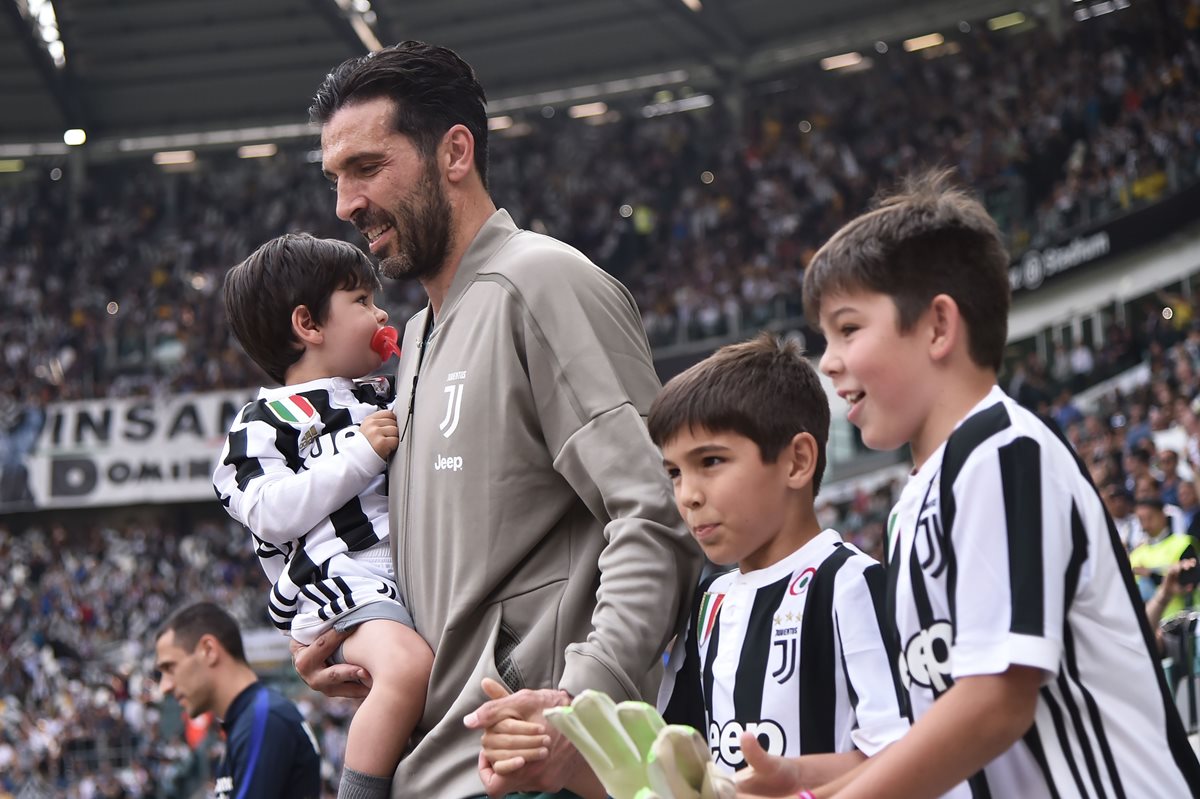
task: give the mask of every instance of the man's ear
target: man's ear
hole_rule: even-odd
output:
[[[211,667],[215,665],[219,661],[221,652],[224,650],[212,634],[203,634],[197,642],[197,648],[205,664]]]
[[[474,158],[475,144],[473,134],[463,124],[456,124],[449,129],[444,136],[439,151],[439,156],[446,169],[446,179],[452,183],[459,183],[467,177],[475,168]]]
[[[938,294],[932,300],[926,312],[930,329],[930,355],[936,362],[945,359],[961,341],[966,345],[967,328],[963,322],[959,307],[954,299],[946,294]]]
[[[320,344],[323,340],[323,334],[306,305],[298,305],[293,310],[291,316],[292,332],[303,345]]]
[[[811,484],[818,460],[818,447],[815,437],[807,432],[802,432],[795,435],[781,453],[781,457],[787,458],[790,464],[788,479],[789,488],[798,489]]]

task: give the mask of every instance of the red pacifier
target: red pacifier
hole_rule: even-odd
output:
[[[400,357],[401,351],[398,345],[398,332],[395,327],[385,326],[377,330],[370,343],[371,349],[381,356],[382,361],[387,361],[393,354]]]

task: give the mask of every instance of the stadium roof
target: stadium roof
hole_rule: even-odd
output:
[[[0,93],[6,112],[0,116],[0,143],[49,142],[61,147],[65,129],[84,128],[90,141],[191,131],[303,123],[309,99],[325,72],[345,58],[366,52],[372,34],[384,43],[413,38],[449,45],[474,65],[489,95],[493,112],[547,104],[544,92],[558,90],[563,101],[594,99],[648,82],[716,87],[731,79],[751,79],[787,68],[788,64],[860,47],[866,43],[947,29],[961,19],[976,19],[1029,5],[1028,0],[723,0],[48,0],[0,0]]]

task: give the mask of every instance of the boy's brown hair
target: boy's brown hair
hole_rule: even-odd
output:
[[[318,238],[302,233],[289,233],[268,241],[226,275],[223,290],[225,312],[233,333],[249,357],[274,380],[283,385],[287,370],[305,353],[292,329],[291,315],[296,306],[305,305],[317,324],[323,324],[334,291],[360,289],[379,290],[380,282],[372,262],[360,249],[344,241]]]
[[[939,169],[915,175],[906,180],[901,191],[879,201],[878,206],[847,223],[814,255],[806,270],[803,284],[804,310],[810,321],[817,322],[823,297],[841,292],[868,291],[889,295],[897,308],[900,332],[909,332],[937,294],[946,294],[954,300],[967,326],[970,357],[976,364],[999,370],[1007,337],[1007,322],[1011,293],[1008,273],[1009,258],[997,227],[981,203],[951,184],[951,170]]]
[[[683,429],[702,428],[714,433],[731,432],[747,437],[757,445],[764,463],[773,463],[798,433],[807,432],[817,441],[817,460],[812,481],[814,497],[818,493],[826,464],[826,447],[830,422],[830,406],[817,374],[798,343],[764,332],[751,340],[724,347],[670,380],[658,395],[649,412],[648,427],[651,438],[660,449]]]

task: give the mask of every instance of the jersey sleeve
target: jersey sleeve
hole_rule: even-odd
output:
[[[999,446],[980,446],[967,459],[952,486],[955,510],[949,533],[954,574],[949,578],[951,612],[955,633],[951,658],[953,678],[1002,673],[1015,664],[1043,669],[1047,682],[1058,671],[1063,644],[1065,582],[1074,537],[1081,536],[1083,523],[1070,490],[1048,466],[1040,443],[1031,437],[1019,437]]]
[[[847,684],[854,698],[856,728],[850,733],[856,748],[870,758],[903,735],[911,726],[902,709],[902,689],[893,673],[894,649],[882,623],[886,588],[882,566],[863,555],[857,555],[838,571],[834,600],[834,622]]]
[[[229,433],[213,478],[215,491],[231,516],[252,530],[258,542],[279,547],[299,537],[363,491],[374,477],[381,473],[386,464],[362,434],[344,438],[337,454],[315,460],[309,468],[303,468],[297,449],[298,430],[274,421],[257,400],[242,410]]]
[[[605,546],[599,558],[600,581],[588,639],[568,645],[560,687],[574,695],[590,687],[608,693],[616,700],[639,697],[638,683],[664,652],[673,634],[682,628],[682,612],[700,575],[701,554],[682,522],[658,450],[649,437],[644,417],[660,386],[634,301],[622,288],[590,264],[558,280],[567,270],[546,270],[546,276],[527,298],[524,338],[530,383],[542,432],[556,469],[604,527]]]

